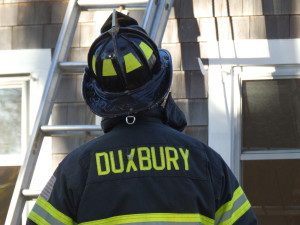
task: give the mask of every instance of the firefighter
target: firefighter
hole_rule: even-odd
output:
[[[101,124],[105,134],[87,143],[70,153],[60,164],[38,198],[29,216],[28,224],[80,224],[84,225],[101,224],[109,225],[118,224],[144,225],[169,224],[191,224],[214,225],[218,224],[255,225],[257,221],[248,199],[233,174],[220,156],[212,149],[198,140],[181,133],[186,125],[185,117],[175,103],[169,91],[172,79],[172,60],[168,51],[159,49],[133,18],[115,11],[107,20],[101,29],[101,34],[93,43],[88,54],[88,66],[84,71],[82,90],[85,101],[92,111],[103,118]]]

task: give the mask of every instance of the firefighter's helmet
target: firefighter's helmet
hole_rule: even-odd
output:
[[[114,12],[107,20],[101,29],[101,34],[93,43],[88,54],[88,66],[85,70],[82,89],[84,98],[86,102],[95,114],[104,117],[114,117],[128,115],[133,115],[139,112],[148,110],[155,107],[161,103],[169,92],[172,79],[172,67],[171,56],[167,50],[158,49],[156,45],[134,19],[119,12]]]

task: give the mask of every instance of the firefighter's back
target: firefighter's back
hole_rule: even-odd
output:
[[[215,210],[215,192],[219,192],[214,186],[211,174],[217,175],[218,170],[215,166],[220,159],[214,152],[201,142],[185,135],[162,123],[158,112],[156,116],[152,111],[150,117],[137,118],[135,125],[128,125],[124,122],[113,127],[111,131],[102,137],[93,141],[80,150],[83,154],[79,160],[88,171],[83,175],[87,177],[78,209],[78,223],[90,221],[107,222],[111,224],[121,224],[125,221],[134,223],[159,221],[164,222],[201,222],[205,224],[213,224]],[[210,157],[215,157],[214,162],[210,162]],[[216,182],[219,177],[215,177]],[[221,172],[219,176],[221,180]]]

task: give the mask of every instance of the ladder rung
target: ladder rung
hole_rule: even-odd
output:
[[[30,200],[35,199],[40,195],[41,191],[37,190],[35,190],[23,189],[22,192],[23,196],[26,197],[27,200]]]
[[[116,0],[77,0],[78,4],[81,8],[83,10],[94,10],[109,9],[118,8],[121,6],[123,6],[126,10],[127,8],[134,9],[145,9],[147,5],[148,1],[149,0],[128,0],[124,1]]]
[[[103,135],[104,132],[103,131],[99,125],[43,125],[45,126],[41,126],[41,130],[42,130],[45,136],[82,136],[86,135],[93,136],[98,136]]]
[[[78,73],[83,73],[84,69],[87,65],[87,62],[61,62],[60,61],[59,66],[62,70],[63,72]]]

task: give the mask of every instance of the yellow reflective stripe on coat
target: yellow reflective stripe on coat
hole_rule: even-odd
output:
[[[48,222],[43,218],[33,211],[31,211],[28,217],[30,220],[39,225],[52,225]]]
[[[142,66],[140,62],[138,60],[132,53],[129,53],[125,55],[124,58],[126,73],[128,73]]]
[[[102,76],[116,76],[117,74],[114,67],[111,59],[104,59],[103,61]]]
[[[36,223],[41,225],[46,224],[69,225],[75,225],[76,223],[69,217],[63,213],[59,211],[53,206],[51,204],[41,197],[38,197],[34,206],[29,216],[29,219],[33,220],[34,222],[38,221],[40,223]]]
[[[241,187],[238,187],[234,192],[232,199],[219,208],[215,214],[215,224],[218,225],[230,225],[232,224],[240,218],[246,212],[251,208],[251,206],[248,200]]]
[[[148,214],[139,214],[125,215],[117,216],[100,220],[91,221],[78,224],[79,225],[96,225],[100,224],[107,225],[126,224],[128,223],[137,225],[140,224],[147,225],[147,223],[159,222],[163,222],[167,225],[169,221],[172,225],[174,223],[199,225],[214,225],[214,220],[203,215],[199,214],[187,214],[165,213],[150,213]]]

